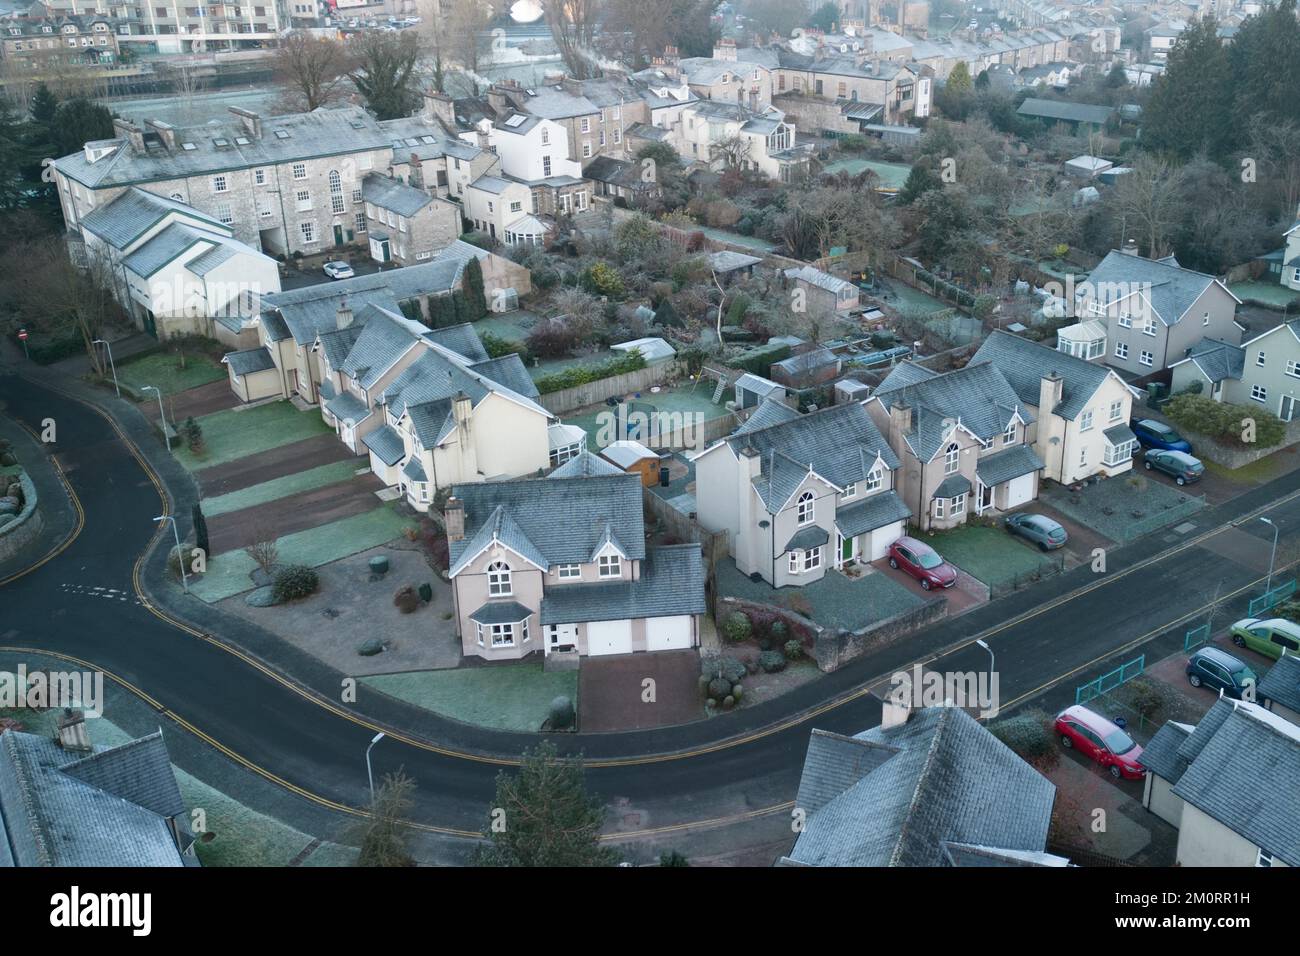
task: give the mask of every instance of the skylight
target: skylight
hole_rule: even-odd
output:
[[[183,142],[182,145],[183,150],[190,151],[195,150],[197,147],[195,143],[191,142]]]
[[[520,125],[525,121],[526,117],[521,114],[514,114],[506,120],[505,125],[512,128]]]
[[[240,136],[235,139],[236,144],[241,145],[249,145],[250,141],[247,137]]]
[[[274,131],[277,138],[281,139],[285,139],[289,138],[289,134],[286,130],[278,129]]]

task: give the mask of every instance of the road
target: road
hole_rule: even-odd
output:
[[[1004,708],[1068,674],[1071,687],[1128,652],[1124,648],[1159,635],[1212,600],[1251,586],[1266,573],[1270,530],[1255,520],[1211,535],[1208,524],[1190,532],[1173,552],[1133,562],[1114,555],[1111,568],[1077,591],[1045,601],[1051,581],[1017,604],[1012,598],[947,621],[773,701],[721,718],[659,731],[560,737],[563,751],[586,753],[590,786],[646,829],[745,816],[792,800],[811,727],[852,734],[879,722],[880,704],[870,690],[884,676],[945,648],[928,666],[937,670],[981,671],[989,666],[986,653],[969,642],[982,631],[996,653]],[[0,645],[41,649],[88,662],[149,697],[166,717],[243,765],[312,800],[341,809],[363,806],[368,798],[362,757],[376,725],[289,683],[218,640],[182,630],[140,602],[98,600],[90,595],[97,586],[135,592],[135,560],[151,546],[161,495],[149,472],[106,419],[86,406],[34,382],[0,376],[7,413],[34,428],[49,417],[59,425],[54,453],[84,514],[84,526],[68,547],[49,562],[0,586]],[[437,832],[465,834],[481,827],[500,765],[512,761],[534,738],[467,728],[424,715],[421,736],[442,741],[442,748],[414,740],[414,732],[396,733],[375,750],[376,773],[402,766],[419,786],[413,821]],[[1267,512],[1281,527],[1284,554],[1294,545],[1300,522],[1300,476],[1292,474],[1256,497],[1288,497]],[[1029,616],[998,622],[1019,607]]]

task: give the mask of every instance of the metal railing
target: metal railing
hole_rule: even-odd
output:
[[[1141,674],[1145,665],[1145,653],[1094,680],[1076,688],[1075,703],[1082,704],[1104,695]]]
[[[1251,599],[1248,605],[1248,616],[1255,616],[1259,613],[1277,606],[1296,592],[1297,586],[1297,579],[1292,579]]]

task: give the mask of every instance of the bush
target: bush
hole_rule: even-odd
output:
[[[1022,758],[1037,766],[1049,768],[1059,760],[1059,753],[1052,728],[1053,718],[1041,710],[1028,712],[994,721],[988,725],[989,732]]]
[[[596,262],[583,272],[581,278],[581,285],[587,291],[595,295],[607,296],[612,299],[617,299],[623,297],[626,291],[624,280],[618,270],[604,262]]]
[[[495,359],[511,354],[518,354],[527,363],[527,347],[522,343],[506,339],[489,332],[480,332],[480,339],[489,357]]]
[[[786,659],[790,661],[799,660],[803,655],[803,648],[800,642],[796,640],[791,640],[784,643],[783,648],[783,653]]]
[[[573,366],[554,373],[537,378],[535,382],[540,393],[545,394],[579,386],[629,372],[640,370],[646,366],[645,360],[639,350],[634,350],[624,355],[595,365]],[[530,334],[530,349],[532,346],[532,338]]]
[[[759,661],[759,665],[765,673],[775,673],[784,670],[787,664],[786,657],[780,652],[774,651],[765,651],[760,654]]]
[[[1219,402],[1200,395],[1185,393],[1176,396],[1165,406],[1164,412],[1175,424],[1192,431],[1201,433],[1237,447],[1257,446],[1263,448],[1273,447],[1281,443],[1285,436],[1285,424],[1273,414],[1265,409]],[[1243,441],[1247,421],[1254,423],[1254,442]]]
[[[273,581],[274,595],[278,603],[303,598],[315,592],[319,585],[318,575],[313,569],[300,565],[290,565],[277,572]]]
[[[710,697],[720,700],[724,698],[730,694],[732,685],[730,681],[723,677],[715,677],[709,683],[708,688]]]
[[[204,450],[204,442],[201,425],[191,416],[187,418],[182,427],[181,432],[189,449],[196,455],[201,455]]]
[[[548,724],[550,730],[564,730],[574,725],[575,711],[572,701],[569,697],[561,695],[554,698],[550,705],[548,713]]]
[[[771,365],[790,357],[791,349],[789,345],[779,344],[761,346],[747,351],[730,363],[732,366],[754,374],[766,377],[771,374]]]
[[[401,613],[408,614],[412,613],[419,607],[420,603],[419,595],[414,587],[409,585],[400,589],[395,593],[393,601],[394,605],[398,608]]]
[[[753,633],[753,626],[749,616],[742,611],[735,611],[728,615],[723,623],[723,632],[726,640],[732,643],[738,643],[749,639]]]

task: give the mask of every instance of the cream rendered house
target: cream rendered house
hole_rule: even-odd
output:
[[[971,359],[971,364],[988,361],[1003,375],[1033,418],[1028,430],[1028,441],[1044,466],[1042,477],[1067,485],[1097,475],[1111,477],[1131,470],[1136,439],[1129,427],[1134,391],[1112,370],[998,329],[989,336]]]

